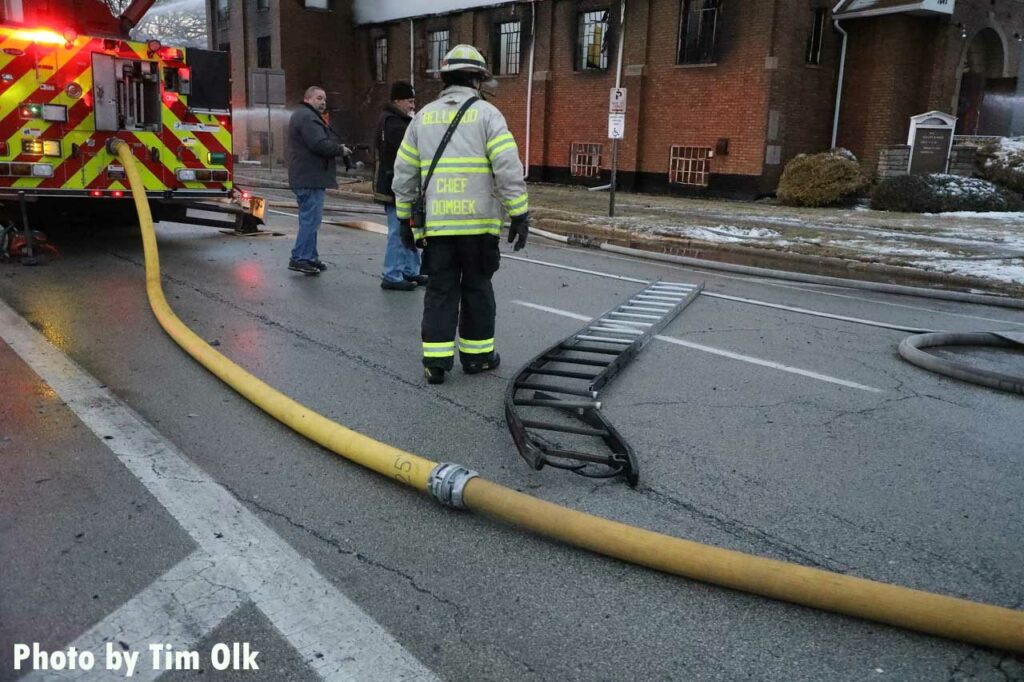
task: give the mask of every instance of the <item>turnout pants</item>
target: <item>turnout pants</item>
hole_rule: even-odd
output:
[[[424,366],[441,368],[447,371],[453,369],[456,347],[464,364],[494,351],[494,336],[496,308],[491,279],[500,262],[497,235],[467,235],[459,236],[429,237],[423,254],[422,273],[429,276],[424,302],[424,310],[421,329]]]

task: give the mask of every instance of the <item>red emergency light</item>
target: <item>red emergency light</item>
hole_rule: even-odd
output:
[[[179,80],[190,80],[190,74],[191,70],[190,67],[181,67],[177,69],[178,75]]]
[[[102,197],[104,193],[100,190],[91,190],[88,194],[92,197]]]
[[[115,198],[122,198],[124,195],[124,191],[120,190],[114,190],[111,195]]]

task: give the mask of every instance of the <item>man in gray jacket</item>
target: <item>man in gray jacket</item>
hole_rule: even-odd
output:
[[[336,158],[351,153],[323,118],[326,107],[326,93],[320,86],[311,86],[305,92],[303,104],[293,113],[289,120],[287,153],[289,186],[297,197],[299,213],[299,228],[288,265],[288,269],[312,275],[327,268],[320,260],[317,249],[317,234],[322,218],[326,188],[336,188]]]
[[[392,186],[405,244],[425,244],[422,269],[428,277],[421,331],[425,375],[430,384],[440,384],[454,365],[457,326],[459,354],[464,373],[473,374],[497,368],[501,359],[495,351],[495,302],[491,279],[499,266],[498,237],[505,213],[510,217],[509,240],[518,252],[527,242],[529,198],[517,146],[499,109],[480,98],[480,85],[491,77],[481,53],[470,45],[457,45],[445,56],[440,69],[444,88],[437,99],[418,113],[407,129],[397,155]],[[428,185],[421,190],[422,177],[426,175],[452,121],[465,106],[464,114],[443,151]],[[423,191],[425,224],[410,225],[414,201]]]

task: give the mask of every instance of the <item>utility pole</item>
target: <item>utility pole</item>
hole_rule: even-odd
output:
[[[626,0],[620,0],[620,33],[618,43],[615,86],[611,93],[609,109],[609,136],[612,140],[612,163],[610,183],[609,212],[609,217],[614,217],[619,144],[624,132],[625,107],[626,97],[625,89],[621,88],[621,80],[626,21]]]

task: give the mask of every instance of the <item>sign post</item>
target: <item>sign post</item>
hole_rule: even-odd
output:
[[[615,87],[610,89],[608,124],[608,136],[612,141],[612,161],[610,185],[609,217],[614,217],[617,174],[618,150],[619,140],[624,139],[627,92],[625,88]]]
[[[269,169],[273,171],[274,163],[274,152],[272,114],[272,107],[282,107],[286,104],[285,95],[285,75],[283,70],[255,68],[250,70],[251,83],[250,98],[253,109],[259,105],[265,105],[267,120],[267,141]]]

